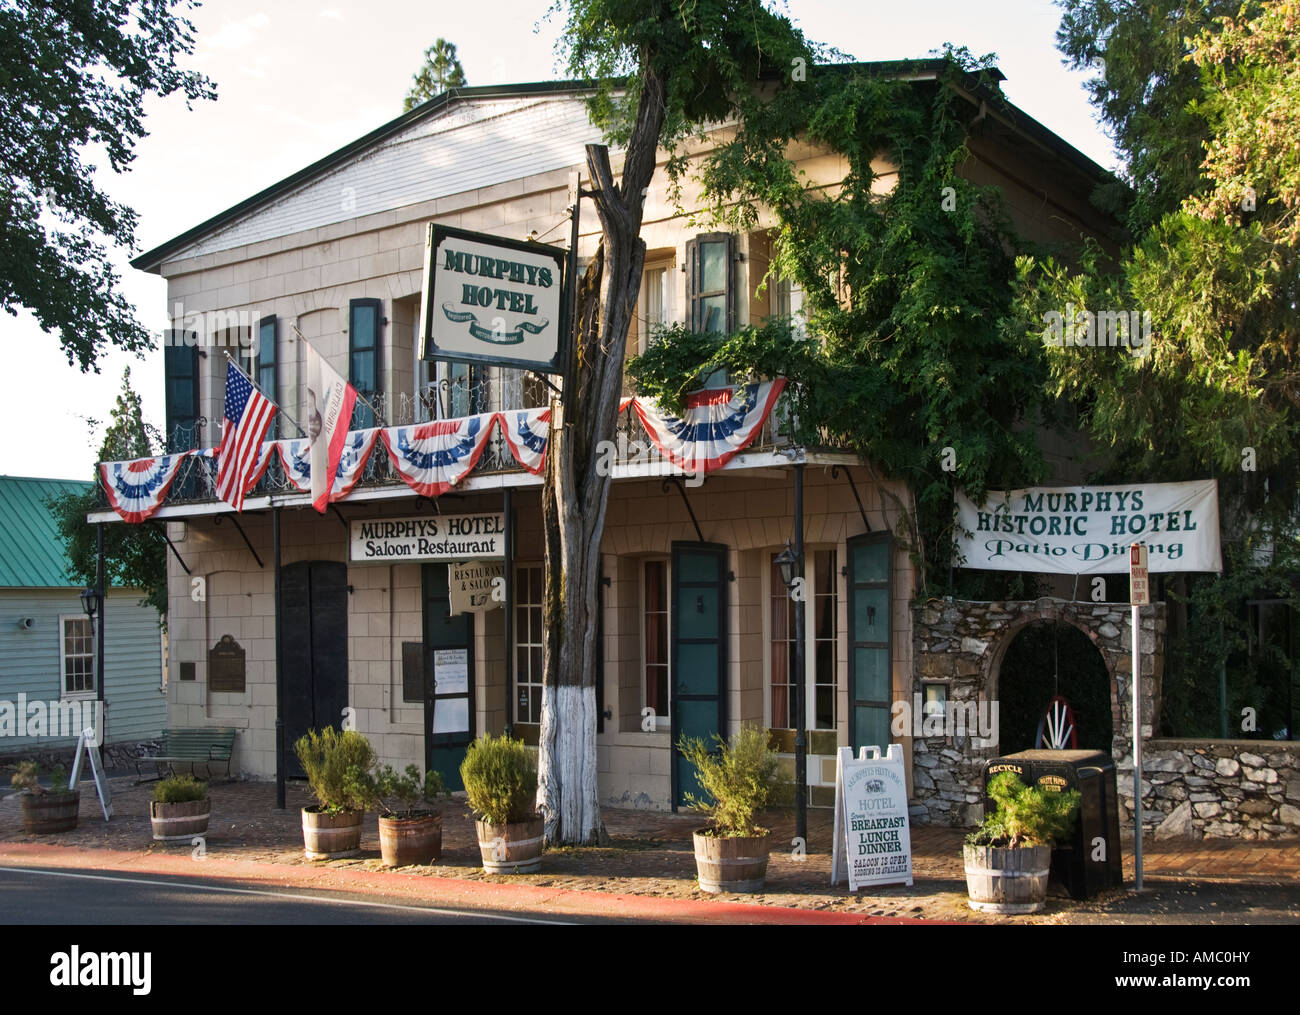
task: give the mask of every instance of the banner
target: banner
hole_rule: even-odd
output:
[[[381,431],[381,436],[395,470],[409,487],[423,497],[437,497],[458,483],[473,470],[484,450],[496,419],[496,413],[486,413],[469,417],[405,426],[390,427]]]
[[[531,474],[540,475],[544,470],[550,423],[550,408],[534,408],[518,410],[506,410],[497,413],[497,418],[506,442],[515,460]]]
[[[341,445],[341,453],[329,495],[329,502],[339,501],[347,497],[360,479],[380,432],[377,427],[364,430],[349,432]],[[301,492],[311,492],[312,444],[308,438],[291,438],[273,442],[281,458],[287,480]],[[265,465],[259,461],[259,468],[265,471]]]
[[[706,474],[720,468],[751,443],[760,431],[785,385],[785,379],[699,392],[688,396],[685,411],[681,418],[661,412],[653,399],[634,398],[632,405],[651,440],[663,456],[679,467],[690,472]]]
[[[192,453],[187,451],[177,454],[119,462],[101,463],[99,467],[101,480],[110,506],[127,522],[138,523],[150,517],[159,509],[183,462]]]
[[[970,568],[1078,575],[1127,572],[1129,546],[1136,541],[1147,544],[1151,572],[1218,572],[1222,569],[1216,480],[1175,483],[1140,483],[1108,486],[1044,487],[1000,492],[990,491],[986,503],[977,506],[961,491],[957,491],[955,545],[960,566]]]

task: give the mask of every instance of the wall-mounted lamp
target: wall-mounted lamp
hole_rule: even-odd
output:
[[[85,614],[93,621],[101,605],[101,597],[95,588],[88,587],[81,590],[80,597]]]

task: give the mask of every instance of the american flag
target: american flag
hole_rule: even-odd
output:
[[[245,494],[252,485],[262,441],[277,409],[273,403],[254,388],[249,379],[231,361],[227,372],[222,439],[218,451],[217,494],[238,511],[242,511]]]

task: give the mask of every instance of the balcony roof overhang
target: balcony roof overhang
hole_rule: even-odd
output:
[[[788,468],[796,464],[830,467],[861,465],[861,458],[850,452],[818,449],[792,448],[780,450],[764,450],[736,456],[709,476]],[[483,494],[508,488],[521,489],[541,488],[543,478],[520,470],[469,477],[447,495]],[[653,478],[686,477],[687,473],[661,459],[645,462],[617,463],[612,466],[611,480],[615,482]],[[341,506],[417,499],[419,495],[405,484],[395,483],[356,489],[345,499],[334,503]],[[185,519],[234,513],[234,509],[224,501],[211,500],[163,506],[149,519],[161,521]],[[313,500],[308,493],[289,493],[247,497],[243,513],[263,511],[274,507],[289,508],[310,508]],[[107,509],[87,514],[88,524],[124,522],[114,510]]]

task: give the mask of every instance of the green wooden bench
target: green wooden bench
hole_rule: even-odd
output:
[[[198,765],[205,765],[207,778],[211,779],[213,763],[224,763],[226,767],[226,779],[230,778],[230,768],[236,729],[225,727],[172,728],[164,730],[162,736],[163,744],[159,755],[137,758],[137,784],[148,781],[143,774],[143,767],[150,764],[156,765],[157,773],[154,779],[161,779],[168,774],[175,775],[175,765],[188,763],[193,774],[198,775]]]

